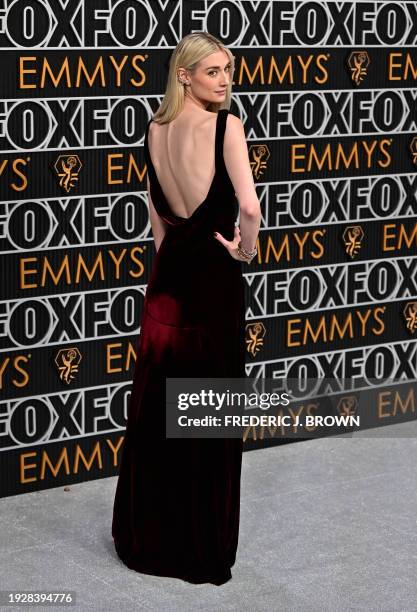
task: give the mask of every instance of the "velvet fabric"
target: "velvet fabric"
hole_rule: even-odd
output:
[[[169,226],[154,260],[143,309],[134,376],[113,511],[112,533],[117,554],[128,567],[142,573],[180,578],[193,583],[210,583],[221,585],[230,579],[238,544],[242,439],[178,439],[165,437],[165,377],[245,377],[244,308],[244,287],[241,262],[233,259],[223,245],[214,238],[213,232],[218,231],[231,241],[238,212],[238,203],[223,160],[223,142],[228,110],[222,108],[216,116],[215,174],[206,198],[188,219],[172,214],[159,182],[148,149],[149,121],[146,127],[144,146],[152,200],[157,212]]]

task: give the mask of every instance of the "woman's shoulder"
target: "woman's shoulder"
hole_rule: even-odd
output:
[[[244,126],[240,118],[229,111],[228,110],[226,119],[225,136],[228,140],[235,141],[242,141],[242,138],[245,138]]]

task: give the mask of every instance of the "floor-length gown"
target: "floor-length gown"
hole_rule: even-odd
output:
[[[134,376],[113,511],[112,533],[117,553],[127,567],[142,573],[180,578],[193,583],[223,584],[232,577],[230,568],[235,562],[239,531],[241,463],[243,442],[241,438],[165,438],[165,377],[245,377],[244,308],[244,287],[241,262],[232,258],[224,246],[212,234],[218,230],[228,241],[233,239],[238,203],[223,159],[223,143],[228,111],[222,108],[216,116],[215,172],[207,197],[187,219],[172,213],[158,180],[148,149],[148,122],[145,135],[144,150],[149,176],[152,201],[159,216],[169,225],[155,258],[145,296]]]

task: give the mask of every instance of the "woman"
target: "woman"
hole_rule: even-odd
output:
[[[151,226],[157,252],[146,292],[129,411],[114,505],[112,532],[117,553],[127,567],[142,573],[181,578],[193,583],[223,584],[230,579],[238,542],[242,438],[217,439],[165,438],[165,377],[245,377],[244,310],[244,285],[241,262],[249,263],[256,252],[255,246],[260,224],[260,208],[253,181],[243,126],[236,116],[229,114],[234,57],[219,40],[207,33],[191,33],[181,40],[172,54],[165,97],[153,120],[147,123],[144,145],[148,174],[147,184]],[[234,225],[240,207],[240,229]]]

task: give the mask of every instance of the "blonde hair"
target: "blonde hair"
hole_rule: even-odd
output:
[[[174,50],[170,59],[166,91],[163,99],[153,118],[155,122],[162,124],[172,121],[179,113],[183,109],[185,94],[185,86],[178,81],[177,69],[181,68],[185,68],[191,73],[195,72],[198,66],[199,62],[209,55],[220,50],[224,51],[228,56],[231,63],[230,73],[233,77],[234,67],[234,56],[223,44],[219,39],[209,33],[203,32],[194,32],[183,37]],[[222,108],[230,108],[231,99],[232,77],[226,91],[226,95],[224,101],[220,103],[210,102],[207,107],[207,111],[217,112]]]

